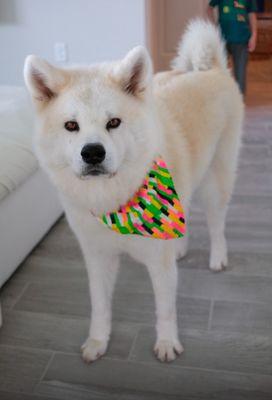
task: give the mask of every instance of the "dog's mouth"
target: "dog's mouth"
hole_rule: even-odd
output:
[[[115,175],[115,173],[111,173],[108,171],[103,167],[94,167],[89,166],[82,171],[80,175],[80,178],[84,180],[84,179],[88,179],[95,176],[106,176],[110,178],[111,177]]]

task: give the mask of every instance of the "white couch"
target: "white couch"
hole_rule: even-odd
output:
[[[15,87],[0,86],[0,288],[63,212],[55,190],[39,167],[32,149],[32,138],[34,127],[33,111],[25,88]]]

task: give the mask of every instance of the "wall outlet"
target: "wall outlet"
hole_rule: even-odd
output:
[[[56,62],[67,62],[68,60],[68,53],[67,44],[63,42],[56,42],[54,46],[54,57]]]

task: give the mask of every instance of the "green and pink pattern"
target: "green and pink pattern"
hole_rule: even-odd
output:
[[[103,223],[109,228],[120,234],[135,234],[147,237],[166,240],[183,237],[186,229],[185,224],[184,211],[174,186],[172,178],[166,164],[160,156],[154,162],[152,167],[146,176],[142,185],[131,200],[125,205],[121,206],[118,211],[106,213],[99,219]]]

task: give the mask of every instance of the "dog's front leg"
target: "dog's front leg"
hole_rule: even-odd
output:
[[[88,274],[92,309],[91,316],[91,320],[88,338],[82,347],[82,353],[84,361],[91,362],[101,357],[106,351],[111,331],[111,301],[119,265],[119,258],[116,256],[110,256],[106,254],[92,252],[88,250],[84,252]]]
[[[157,316],[157,340],[154,349],[155,354],[160,361],[173,361],[177,356],[183,352],[183,348],[179,341],[177,325],[176,304],[177,271],[175,256],[175,250],[167,247],[163,253],[159,258],[157,257],[152,261],[147,263],[147,267],[150,274],[154,290]]]

